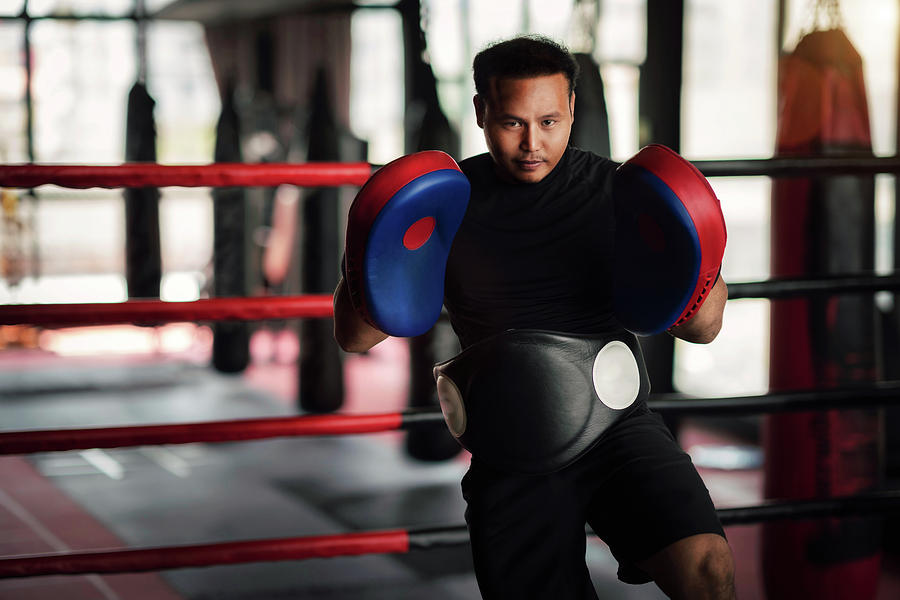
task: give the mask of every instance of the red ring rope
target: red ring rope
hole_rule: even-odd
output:
[[[69,325],[90,325],[133,322],[148,323],[187,321],[252,320],[296,318],[324,318],[333,316],[332,296],[325,294],[315,295],[204,299],[190,302],[165,302],[157,300],[134,300],[118,303],[53,304],[0,305],[0,324]]]
[[[140,572],[185,567],[193,567],[267,561],[279,561],[382,553],[405,553],[410,550],[409,533],[405,530],[382,531],[324,536],[302,537],[183,546],[51,554],[0,559],[0,578],[63,574]]]
[[[54,184],[62,187],[83,189],[87,188],[158,187],[174,186],[185,187],[275,186],[285,184],[309,187],[349,185],[360,186],[368,180],[374,167],[367,163],[341,163],[324,162],[300,164],[270,163],[263,164],[219,163],[204,165],[162,165],[151,163],[132,163],[104,166],[78,165],[0,165],[0,187],[31,188],[46,184]]]
[[[295,560],[381,553],[405,553],[416,550],[459,545],[469,540],[466,525],[426,529],[373,531],[323,536],[286,538],[185,546],[46,554],[0,558],[0,578],[35,576],[61,574],[118,573],[265,561]],[[864,494],[798,501],[770,502],[757,506],[716,509],[723,525],[737,525],[787,519],[818,518],[829,516],[896,512],[900,498],[895,490]]]
[[[405,419],[411,412],[355,415],[312,415],[297,417],[282,417],[208,422],[99,428],[14,431],[0,432],[0,455],[96,448],[130,447],[146,445],[257,440],[278,437],[337,435],[372,433],[396,430],[402,427]],[[428,413],[435,422],[443,419],[439,410]]]

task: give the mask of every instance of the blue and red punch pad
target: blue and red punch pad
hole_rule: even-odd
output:
[[[665,146],[649,145],[617,169],[613,188],[616,216],[616,251],[614,271],[614,311],[625,328],[640,335],[654,335],[685,321],[696,313],[714,284],[720,268],[726,240],[726,229],[719,202],[707,180],[693,165]]]
[[[359,192],[350,210],[346,246],[348,281],[354,305],[363,312],[369,322],[390,335],[404,337],[420,335],[428,330],[438,318],[443,304],[444,280],[447,259],[453,239],[466,211],[470,190],[469,182],[450,155],[437,151],[425,151],[399,158],[378,170]]]

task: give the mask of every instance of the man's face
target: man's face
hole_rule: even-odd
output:
[[[564,73],[527,78],[492,78],[489,99],[476,95],[474,99],[477,123],[483,129],[488,148],[500,177],[510,182],[537,183],[552,171],[561,158],[567,146],[574,117],[574,94],[569,95],[569,85]]]

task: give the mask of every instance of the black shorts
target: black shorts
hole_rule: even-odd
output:
[[[544,475],[511,474],[494,470],[474,460],[461,485],[467,502],[466,519],[469,529],[477,579],[484,598],[596,598],[585,561],[585,522],[604,540],[619,563],[618,578],[627,583],[646,583],[652,579],[634,564],[650,557],[680,539],[705,532],[725,536],[708,491],[687,454],[680,448],[659,415],[642,406],[605,433],[598,444],[574,463],[557,472]]]

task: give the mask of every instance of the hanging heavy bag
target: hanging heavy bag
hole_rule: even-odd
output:
[[[807,33],[780,65],[777,156],[841,155],[872,156],[861,60],[841,28]],[[772,275],[776,277],[822,276],[870,271],[874,268],[874,182],[872,177],[831,176],[812,178],[774,180],[772,203]],[[875,410],[849,410],[769,415],[765,421],[765,497],[783,499],[805,499],[848,495],[875,488],[879,477],[879,422]],[[770,386],[771,391],[838,387],[876,380],[873,296],[846,295],[772,301],[771,313]],[[763,526],[762,541],[765,589],[769,600],[805,598],[874,598],[880,566],[880,519],[859,517],[769,523]]]

